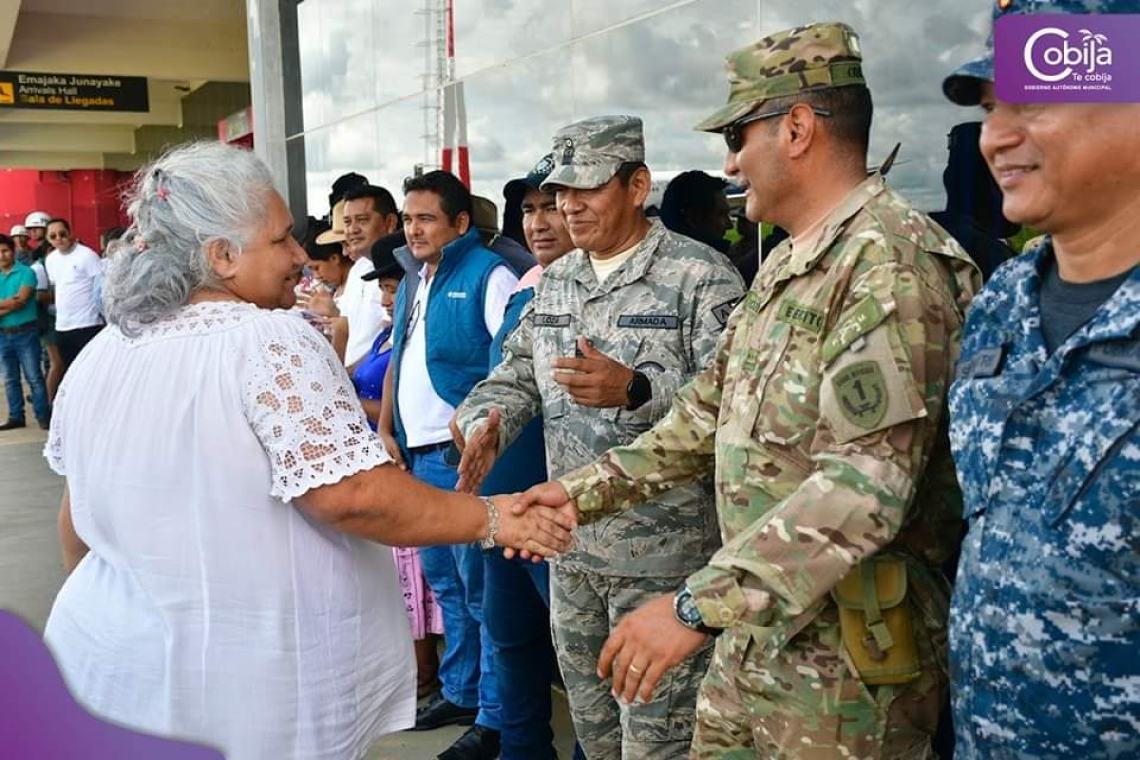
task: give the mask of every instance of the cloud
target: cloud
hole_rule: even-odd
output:
[[[633,113],[644,119],[649,165],[659,172],[695,168],[718,170],[724,157],[721,139],[693,132],[691,126],[726,101],[723,57],[730,51],[780,29],[816,20],[846,20],[861,34],[866,72],[876,103],[870,162],[879,163],[899,140],[904,144],[889,182],[927,210],[942,206],[941,170],[946,158],[945,136],[956,122],[980,119],[980,113],[950,105],[941,94],[941,80],[955,65],[980,53],[988,25],[988,8],[939,3],[918,10],[913,0],[697,0],[686,4],[664,4],[664,10],[632,23],[628,20],[661,9],[660,0],[456,0],[456,71],[465,83],[474,190],[498,200],[505,181],[526,171],[548,149],[552,131],[569,122],[601,113]],[[307,0],[299,5],[309,197],[312,213],[322,213],[331,179],[353,169],[393,189],[424,158],[424,134],[431,131],[433,91],[424,92],[425,39],[433,38],[438,18],[417,13],[420,3],[383,3],[378,0]]]

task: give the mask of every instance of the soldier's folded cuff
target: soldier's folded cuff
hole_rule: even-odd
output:
[[[749,611],[745,595],[734,574],[729,571],[713,567],[706,567],[689,576],[687,584],[705,625],[714,628],[728,628],[744,617]]]
[[[571,499],[575,500],[580,517],[585,518],[599,516],[609,510],[612,503],[611,489],[605,481],[604,474],[600,466],[595,464],[586,466],[564,476],[558,480]],[[588,518],[583,522],[589,522]]]

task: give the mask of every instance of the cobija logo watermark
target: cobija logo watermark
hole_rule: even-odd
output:
[[[1117,102],[1140,101],[1140,67],[1131,55],[1140,46],[1140,15],[1120,14],[1043,14],[1002,16],[995,24],[994,51],[995,86],[998,97],[1008,102]]]
[[[1106,35],[1085,29],[1079,30],[1081,38],[1079,47],[1070,43],[1070,34],[1063,29],[1048,27],[1034,32],[1024,46],[1024,62],[1027,70],[1041,82],[1054,83],[1068,80],[1074,83],[1098,84],[1112,82],[1112,75],[1106,70],[1112,67],[1113,53]]]

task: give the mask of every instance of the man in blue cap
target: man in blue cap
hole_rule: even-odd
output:
[[[1140,418],[1140,116],[1140,104],[1013,104],[995,97],[992,41],[985,56],[961,67],[944,82],[945,95],[960,105],[981,105],[986,114],[979,147],[1004,194],[1003,213],[1009,219],[1049,233],[1040,247],[1003,265],[974,302],[969,315],[956,382],[951,393],[951,437],[969,523],[951,613],[951,663],[958,758],[1119,758],[1140,756]],[[1053,13],[1140,13],[1138,0],[1040,2],[998,0],[994,15]]]
[[[554,655],[550,638],[549,565],[504,556],[501,551],[484,552],[484,622],[496,653],[494,664],[502,707],[500,760],[546,760],[556,757],[553,747],[551,685]],[[503,190],[507,210],[518,209],[524,238],[538,264],[525,273],[508,301],[502,325],[491,346],[489,365],[490,372],[504,359],[504,343],[519,323],[544,269],[575,248],[564,219],[556,207],[554,194],[539,188],[555,166],[551,154],[545,155],[526,176],[509,181]],[[542,418],[540,414],[526,424],[514,442],[498,457],[482,485],[482,494],[519,492],[547,479]],[[454,421],[451,429],[461,451],[467,445]],[[474,491],[476,483],[462,482],[463,489]]]

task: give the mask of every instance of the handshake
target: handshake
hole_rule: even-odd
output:
[[[578,515],[575,503],[558,482],[552,481],[534,486],[522,493],[496,496],[492,499],[499,511],[499,525],[495,543],[504,547],[504,555],[509,559],[517,555],[538,562],[569,550],[573,544],[573,530],[578,526]],[[498,456],[500,415],[497,410],[492,410],[486,423],[468,442],[453,419],[450,424],[453,439],[462,456],[458,469],[459,479],[455,490],[476,495]]]
[[[495,544],[504,548],[504,556],[508,559],[518,556],[536,562],[568,551],[573,545],[573,532],[578,524],[578,513],[575,505],[561,485],[555,481],[537,485],[522,493],[494,496],[490,500],[498,510],[496,530],[495,517],[491,519]]]

